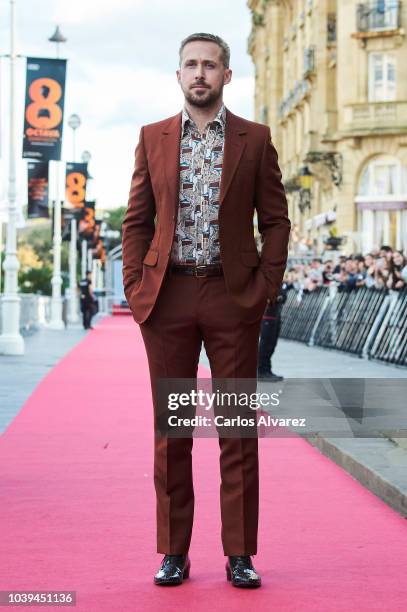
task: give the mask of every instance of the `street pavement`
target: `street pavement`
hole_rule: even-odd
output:
[[[385,438],[335,438],[318,435],[308,441],[318,448],[324,454],[348,471],[363,484],[400,513],[407,517],[407,449],[403,447],[405,441]],[[6,429],[40,381],[56,364],[65,355],[93,330],[85,330],[78,324],[59,331],[50,330],[45,328],[25,338],[25,355],[12,357],[0,355],[0,435]],[[273,371],[288,378],[407,378],[407,369],[359,358],[355,356],[337,351],[307,346],[296,341],[279,340],[273,360]],[[209,368],[208,358],[203,347],[200,362]],[[103,317],[99,316],[94,320],[94,324]]]
[[[0,434],[3,433],[38,384],[63,356],[67,354],[86,334],[93,331],[84,330],[81,324],[75,324],[63,330],[52,330],[43,328],[25,337],[25,354],[21,356],[12,356],[0,355]]]

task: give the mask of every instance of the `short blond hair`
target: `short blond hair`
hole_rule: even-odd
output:
[[[182,41],[179,51],[180,66],[182,59],[182,52],[184,48],[189,42],[198,41],[206,41],[213,42],[219,46],[222,52],[221,57],[225,68],[229,68],[230,60],[230,49],[227,43],[219,36],[207,33],[196,33],[190,35]]]

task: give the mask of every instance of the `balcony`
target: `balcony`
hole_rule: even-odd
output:
[[[303,80],[294,82],[294,87],[290,90],[286,96],[280,103],[278,109],[278,117],[282,119],[293,111],[310,92],[310,85],[307,80],[303,79]]]
[[[303,77],[306,78],[313,74],[315,71],[315,47],[309,47],[304,49],[303,68]]]
[[[401,25],[401,4],[400,0],[374,0],[372,1],[357,5],[357,30],[361,33],[376,32],[398,30]]]
[[[389,101],[387,102],[375,102],[363,104],[356,104],[345,106],[343,113],[343,127],[346,132],[362,135],[368,133],[392,133],[400,131],[405,132],[405,126],[407,122],[407,102],[401,101]]]

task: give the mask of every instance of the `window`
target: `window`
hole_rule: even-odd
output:
[[[381,28],[388,29],[393,29],[397,28],[398,24],[398,14],[399,4],[398,0],[376,0],[376,12],[377,26],[380,30]]]
[[[391,54],[371,53],[369,63],[369,102],[391,101],[396,99],[396,75],[395,56]]]
[[[359,186],[359,195],[372,197],[389,196],[398,196],[403,195],[404,198],[407,193],[407,168],[404,167],[399,160],[391,158],[379,157],[370,162],[365,168],[361,176]]]
[[[357,26],[359,31],[367,32],[368,31],[378,31],[395,30],[400,27],[400,0],[371,0],[367,2],[357,4]]]

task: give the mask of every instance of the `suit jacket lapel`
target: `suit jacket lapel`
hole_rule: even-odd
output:
[[[248,132],[243,127],[238,117],[226,109],[226,123],[224,149],[224,154],[222,171],[220,193],[220,204],[224,201],[233,178],[246,145],[245,134]]]
[[[173,204],[174,215],[178,213],[179,195],[180,163],[179,165],[180,153],[181,123],[182,112],[171,118],[162,131],[161,140],[161,145],[160,149],[162,158],[162,165],[164,172],[165,179],[170,196],[170,200]]]

